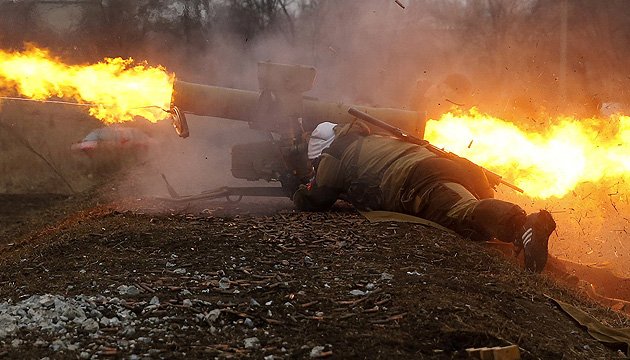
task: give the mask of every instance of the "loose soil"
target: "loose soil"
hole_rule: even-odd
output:
[[[146,199],[110,200],[91,191],[70,197],[42,195],[0,195],[0,297],[15,302],[34,294],[118,296],[142,318],[168,319],[168,331],[158,334],[149,327],[139,327],[132,338],[151,337],[151,342],[137,342],[133,348],[119,345],[131,337],[115,327],[101,329],[99,336],[78,338],[82,348],[75,352],[30,346],[11,346],[11,337],[1,341],[0,351],[8,358],[76,358],[83,349],[96,358],[110,357],[149,356],[156,358],[302,358],[317,357],[390,359],[394,358],[465,359],[467,348],[518,345],[523,359],[607,359],[624,357],[621,353],[596,341],[551,301],[549,297],[573,304],[612,326],[630,326],[628,316],[596,304],[583,294],[561,285],[550,274],[533,275],[491,247],[420,225],[400,223],[370,223],[343,202],[327,213],[296,212],[288,201],[270,200],[234,204],[218,201],[177,206]],[[23,332],[18,335],[28,345],[40,338],[51,342],[56,334]],[[142,291],[137,295],[119,295],[119,285],[136,286]],[[162,304],[148,313],[142,306],[156,295]],[[246,348],[244,339],[256,337],[261,345]],[[216,308],[222,311],[216,320],[207,315]]]

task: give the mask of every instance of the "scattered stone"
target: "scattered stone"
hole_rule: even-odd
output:
[[[247,338],[243,340],[245,348],[246,349],[259,349],[260,347],[260,342],[258,338],[256,337],[250,337],[252,338]]]
[[[154,305],[159,305],[160,303],[159,298],[157,296],[153,296],[150,301],[149,304]]]
[[[178,268],[174,270],[173,273],[180,275],[183,275],[187,273],[186,269],[182,268]]]
[[[134,336],[136,332],[134,327],[132,326],[126,326],[122,332],[122,335],[126,337],[130,337]]]
[[[369,284],[366,284],[366,290],[371,291],[375,289],[375,284],[371,283],[367,283]]]
[[[37,339],[33,345],[36,346],[41,347],[48,346],[48,343],[45,341],[41,339]]]
[[[82,323],[82,329],[86,331],[91,333],[95,332],[99,330],[99,324],[96,320],[92,319],[88,319]]]
[[[221,314],[221,310],[219,309],[214,309],[207,314],[207,319],[212,322],[216,321],[220,315]]]
[[[53,351],[57,351],[64,350],[67,348],[67,344],[63,341],[58,339],[56,340],[55,340],[51,343],[50,347]]]
[[[125,285],[120,285],[117,289],[120,295],[134,296],[139,295],[140,291],[137,287],[133,285],[129,286]]]
[[[364,296],[366,293],[364,291],[358,290],[355,289],[355,290],[350,291],[350,294],[354,296]]]
[[[314,347],[313,347],[310,353],[310,357],[313,358],[317,358],[322,357],[322,353],[324,352],[325,348],[324,346],[316,346]]]
[[[226,277],[222,277],[219,282],[219,288],[225,290],[230,288],[230,282],[228,278]]]
[[[381,275],[380,280],[385,281],[393,280],[394,276],[391,274],[384,272]]]
[[[259,304],[254,298],[251,298],[250,301],[250,306],[252,307],[256,307],[260,306],[260,302]]]
[[[250,318],[246,318],[244,321],[244,325],[248,326],[248,327],[252,328],[254,327],[254,323],[253,322]]]
[[[182,301],[182,305],[186,307],[192,307],[192,301],[189,299],[185,299]]]

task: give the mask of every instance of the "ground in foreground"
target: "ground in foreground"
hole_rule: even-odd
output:
[[[201,203],[177,209],[154,202],[135,201],[120,205],[86,194],[70,198],[35,195],[5,195],[0,198],[0,249],[0,298],[1,351],[14,358],[61,357],[99,358],[108,357],[203,358],[216,357],[289,358],[320,357],[359,358],[466,358],[465,348],[517,344],[524,359],[606,359],[624,356],[592,339],[548,298],[552,297],[578,306],[613,326],[627,326],[628,318],[598,306],[557,284],[547,276],[528,274],[486,246],[420,225],[393,223],[371,224],[351,209],[341,206],[328,213],[297,213],[288,204],[275,202],[251,204]]]

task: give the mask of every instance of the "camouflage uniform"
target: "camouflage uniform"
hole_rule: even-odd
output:
[[[423,147],[382,134],[370,134],[366,127],[355,124],[335,127],[336,138],[318,159],[316,176],[310,184],[301,186],[292,197],[298,209],[310,211],[323,211],[331,207],[338,198],[343,198],[362,210],[382,210],[405,213],[430,220],[476,240],[488,240],[493,238],[512,243],[522,230],[526,217],[525,211],[515,204],[491,198],[493,194],[483,174],[475,173],[448,159],[440,157]]]

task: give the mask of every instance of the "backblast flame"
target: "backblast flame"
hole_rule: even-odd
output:
[[[528,196],[538,198],[563,197],[581,183],[613,180],[619,182],[630,177],[630,116],[617,115],[606,119],[576,119],[562,116],[549,122],[554,124],[541,131],[532,132],[521,129],[515,125],[472,109],[466,113],[448,113],[442,116],[439,121],[428,121],[425,137],[434,144],[465,157],[483,166],[504,176],[507,180],[524,189]]]
[[[162,67],[150,67],[145,64],[134,64],[133,59],[107,58],[97,64],[81,65],[69,65],[52,56],[48,51],[30,46],[24,52],[7,52],[0,50],[0,91],[4,94],[18,94],[23,97],[38,100],[46,100],[54,97],[73,100],[82,103],[90,104],[90,115],[106,123],[117,123],[131,120],[136,116],[142,116],[153,123],[166,118],[166,113],[161,109],[169,109],[174,79],[174,75],[170,74]]]

